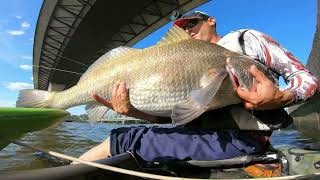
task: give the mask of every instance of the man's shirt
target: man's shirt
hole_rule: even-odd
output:
[[[260,32],[253,30],[248,30],[243,34],[244,46],[245,54],[259,61],[265,65],[269,67],[269,69],[273,71],[277,79],[281,75],[287,84],[284,90],[288,90],[293,93],[294,98],[293,103],[295,103],[306,100],[313,95],[316,91],[318,86],[318,82],[317,78],[312,75],[312,73],[307,70],[304,65],[287,50],[269,36]],[[240,33],[246,30],[241,30],[227,34],[216,43],[230,50],[238,52],[243,53],[239,41]]]

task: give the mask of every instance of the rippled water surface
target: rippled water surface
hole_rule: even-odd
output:
[[[113,128],[129,125],[111,124],[96,124],[92,125],[88,123],[64,122],[57,127],[27,134],[18,141],[40,148],[50,150],[77,157],[81,154],[99,143],[105,139]],[[40,168],[57,166],[69,163],[69,162],[55,158],[46,155],[15,144],[11,144],[0,152],[0,171],[35,169]],[[272,145],[276,146],[279,145],[283,145],[303,147],[310,143],[310,139],[303,137],[297,130],[282,130],[280,131],[275,131],[272,136],[271,141]]]

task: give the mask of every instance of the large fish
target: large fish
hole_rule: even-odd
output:
[[[64,109],[83,104],[87,104],[86,109],[89,119],[101,120],[109,109],[93,100],[91,96],[94,93],[110,100],[113,87],[118,80],[126,82],[129,90],[130,103],[137,109],[151,115],[171,117],[174,124],[184,124],[196,118],[206,111],[223,107],[232,104],[236,104],[242,102],[234,91],[235,86],[239,86],[248,91],[254,84],[254,79],[249,72],[249,67],[254,64],[271,80],[274,81],[270,72],[263,66],[256,61],[244,55],[230,51],[220,46],[204,41],[192,39],[189,34],[182,29],[177,27],[172,27],[165,37],[156,45],[145,49],[137,49],[126,47],[120,47],[110,51],[98,59],[83,75],[75,86],[61,92],[50,92],[38,90],[22,90],[17,101],[17,107],[40,107]]]

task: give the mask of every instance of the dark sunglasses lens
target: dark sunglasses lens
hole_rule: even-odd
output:
[[[195,19],[191,20],[185,25],[183,29],[190,29],[197,25],[199,21],[198,19]]]

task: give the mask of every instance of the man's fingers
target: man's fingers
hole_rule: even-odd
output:
[[[250,92],[241,90],[241,88],[238,88],[237,91],[240,98],[244,100],[244,107],[247,109],[255,109],[256,107],[256,106],[253,101],[255,101],[252,97],[252,96],[256,96],[256,92]]]
[[[112,93],[112,98],[110,99],[116,99],[116,97],[118,93],[119,85],[119,81],[117,81],[114,85]]]
[[[262,72],[254,65],[253,64],[250,68],[250,70],[251,74],[255,77],[258,82],[268,81],[269,79],[265,76],[263,72]]]
[[[238,94],[240,98],[248,102],[253,102],[256,98],[257,94],[256,96],[256,92],[245,91],[243,90],[239,87],[237,90],[237,94]]]
[[[108,107],[109,108],[113,109],[113,105],[112,105],[111,101],[109,101],[103,98],[96,94],[93,94],[92,97],[98,102]]]
[[[245,108],[249,110],[252,110],[256,108],[257,107],[253,104],[248,102],[245,102],[244,105]]]
[[[118,89],[118,95],[122,100],[126,100],[128,97],[128,89],[126,87],[126,82],[121,82]]]
[[[126,84],[125,82],[121,82],[119,85],[118,92],[118,94],[126,94],[127,91]]]

